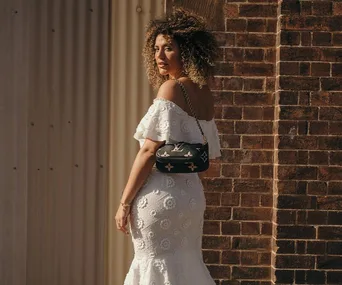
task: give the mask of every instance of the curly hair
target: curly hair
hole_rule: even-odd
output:
[[[155,88],[159,88],[162,83],[168,80],[168,76],[163,76],[159,73],[156,62],[154,57],[155,51],[154,47],[156,38],[159,34],[165,35],[176,41],[179,47],[181,60],[183,64],[184,73],[195,83],[201,87],[207,84],[207,80],[213,73],[214,62],[217,56],[218,46],[215,36],[207,27],[203,18],[186,10],[178,8],[172,14],[160,19],[153,20],[147,25],[143,55],[148,79],[151,85]]]

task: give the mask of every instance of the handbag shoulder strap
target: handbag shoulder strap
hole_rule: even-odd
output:
[[[207,139],[197,118],[196,114],[194,110],[187,92],[182,82],[181,83],[178,79],[174,79],[180,86],[182,90],[183,95],[189,107],[190,111],[192,115],[196,120],[198,126],[203,137],[205,144],[207,143]]]

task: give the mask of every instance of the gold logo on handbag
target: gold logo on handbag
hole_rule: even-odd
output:
[[[203,138],[204,143],[191,143],[183,142],[171,143],[167,143],[163,145],[157,150],[156,155],[156,166],[159,171],[169,173],[188,173],[201,172],[207,170],[209,167],[209,150],[208,143],[200,124],[194,111],[191,102],[184,86],[179,80],[175,79],[176,82],[181,86],[182,92],[189,107],[192,115],[196,120],[198,126]]]

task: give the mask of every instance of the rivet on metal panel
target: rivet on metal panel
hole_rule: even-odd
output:
[[[17,167],[13,167],[13,170],[17,170]]]
[[[76,164],[75,163],[75,167],[78,167],[80,165]]]
[[[29,124],[32,126],[34,126],[34,123],[32,122]]]
[[[40,171],[39,167],[37,170]]]
[[[72,121],[68,121],[69,125],[71,122]]]
[[[142,8],[139,4],[136,9],[136,12],[141,13],[142,12]]]
[[[88,10],[91,12],[93,12],[93,9],[91,8]]]
[[[51,172],[53,169],[51,166],[50,168]]]
[[[18,14],[18,10],[12,10],[12,14]]]

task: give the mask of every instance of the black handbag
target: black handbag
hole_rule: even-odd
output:
[[[191,102],[184,86],[180,81],[175,79],[180,86],[182,90],[183,94],[193,116],[196,120],[198,126],[203,137],[204,143],[191,143],[183,142],[171,143],[167,143],[163,145],[157,150],[156,155],[156,167],[160,172],[171,173],[192,173],[206,171],[209,167],[209,152],[208,143],[198,120],[191,104]]]

